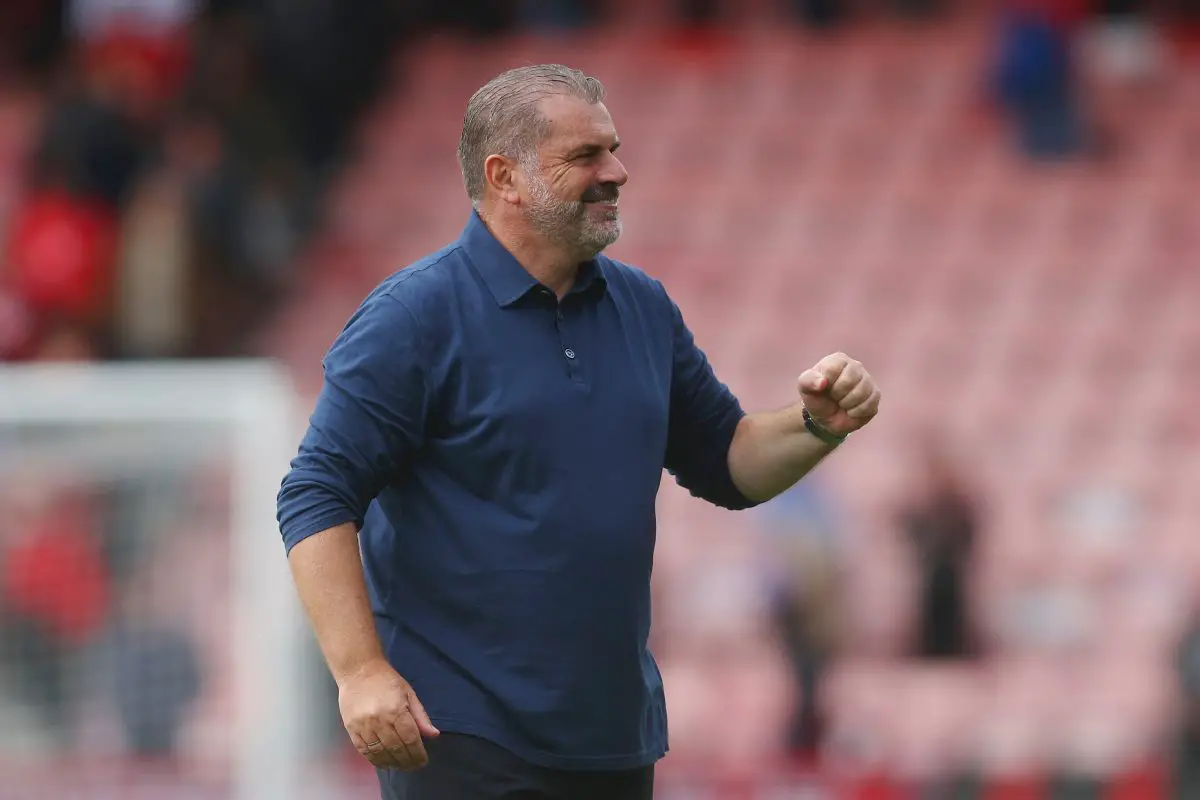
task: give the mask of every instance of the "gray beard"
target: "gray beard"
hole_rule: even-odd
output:
[[[586,204],[580,201],[563,201],[553,196],[548,187],[538,179],[532,183],[533,201],[527,212],[531,225],[549,240],[575,254],[583,260],[590,259],[612,244],[619,238],[622,227],[619,219],[608,225],[594,225],[588,216]]]

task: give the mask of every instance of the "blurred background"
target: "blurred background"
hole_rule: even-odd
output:
[[[1200,796],[1200,415],[1200,2],[1187,0],[453,0],[3,0],[0,4],[0,359],[0,475],[0,798],[270,797],[247,788],[246,709],[279,671],[299,670],[305,686],[286,696],[304,748],[293,754],[313,797],[377,797],[373,777],[340,730],[335,693],[309,637],[298,663],[237,632],[266,596],[291,591],[277,576],[284,553],[269,513],[283,468],[253,468],[255,448],[293,451],[320,383],[320,357],[360,299],[385,275],[456,237],[469,213],[454,154],[467,97],[494,74],[517,64],[560,60],[604,81],[631,179],[623,198],[626,233],[611,253],[665,281],[720,375],[751,409],[791,403],[795,376],[825,354],[842,349],[866,363],[886,391],[882,416],[795,489],[752,513],[722,513],[663,485],[652,642],[667,683],[673,750],[661,766],[661,797],[694,800],[809,798],[1145,799]],[[242,358],[287,380],[282,396],[237,375]],[[261,712],[250,736],[271,742],[275,720]],[[274,439],[254,438],[270,417],[288,421]]]

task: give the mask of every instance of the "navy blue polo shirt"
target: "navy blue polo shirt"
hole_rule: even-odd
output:
[[[627,769],[652,764],[668,750],[662,680],[647,645],[651,617],[650,580],[655,539],[655,500],[664,468],[695,495],[730,509],[752,505],[732,483],[726,455],[743,410],[728,388],[719,382],[661,283],[604,255],[582,264],[575,285],[562,301],[528,274],[473,214],[458,242],[394,274],[369,295],[340,334],[324,361],[325,382],[308,430],[278,497],[278,516],[287,548],[314,533],[351,521],[360,526],[365,570],[379,634],[390,662],[411,683],[439,730],[480,735],[541,766],[566,769]]]

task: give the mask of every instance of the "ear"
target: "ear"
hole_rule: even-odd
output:
[[[485,181],[502,201],[512,204],[520,203],[519,184],[520,179],[516,161],[495,153],[485,158],[484,169]]]

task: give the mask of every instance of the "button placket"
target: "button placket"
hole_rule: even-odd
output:
[[[566,317],[561,300],[555,310],[555,326],[559,336],[561,351],[565,359],[568,374],[572,381],[582,384],[583,380],[582,368],[578,353],[570,341],[569,333],[565,325]]]

